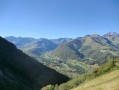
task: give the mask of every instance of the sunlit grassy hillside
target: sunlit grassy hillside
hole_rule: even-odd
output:
[[[90,81],[88,81],[84,84],[83,84],[80,86],[74,89],[71,90],[119,90],[119,70],[116,70],[112,72],[104,75],[95,79],[94,79]]]

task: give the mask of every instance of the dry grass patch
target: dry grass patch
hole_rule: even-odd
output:
[[[83,84],[77,88],[71,90],[119,90],[119,70],[116,70],[112,72],[97,78],[90,81],[85,82],[85,84]]]

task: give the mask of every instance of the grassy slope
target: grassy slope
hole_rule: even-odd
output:
[[[85,82],[85,84],[83,84],[80,86],[74,89],[71,90],[119,90],[119,70],[114,70],[116,71],[113,71],[109,73],[97,78],[90,81]]]

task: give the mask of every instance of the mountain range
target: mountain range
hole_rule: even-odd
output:
[[[37,56],[37,57],[42,55],[42,53],[44,53],[48,51],[51,51],[57,48],[57,46],[63,43],[65,43],[73,39],[68,38],[64,38],[54,39],[49,39],[43,38],[37,39],[29,37],[19,37],[9,36],[4,38],[16,45],[17,47],[18,48],[22,50],[26,53],[31,56]]]
[[[7,40],[13,43],[20,49],[25,53],[30,56],[34,57],[38,61],[47,66],[56,70],[57,71],[70,77],[75,77],[79,74],[81,74],[91,70],[92,69],[107,62],[108,62],[108,58],[114,58],[119,56],[119,34],[115,32],[110,32],[101,36],[97,34],[87,35],[83,37],[78,37],[74,39],[68,38],[51,39],[39,38],[41,39],[27,38],[29,40],[27,41],[25,37],[24,39],[22,36],[22,41],[20,37],[14,37],[16,39],[9,39],[12,37],[6,37]],[[18,43],[22,43],[20,47]],[[20,41],[19,39],[20,38]]]

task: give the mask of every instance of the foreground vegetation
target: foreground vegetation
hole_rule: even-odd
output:
[[[92,80],[101,76],[107,73],[113,72],[112,73],[114,72],[112,71],[118,72],[119,68],[119,58],[114,59],[116,60],[111,60],[107,63],[98,68],[97,68],[92,71],[82,75],[79,75],[78,77],[71,80],[66,83],[62,84],[58,86],[58,85],[53,86],[51,85],[45,86],[47,87],[42,88],[42,90],[69,90],[77,87],[78,86],[82,85],[86,82]],[[80,89],[75,89],[78,90]],[[80,90],[82,90],[81,88]],[[118,71],[115,71],[116,70]]]
[[[97,78],[90,81],[88,81],[85,83],[74,89],[71,90],[119,90],[119,70],[114,70],[116,71],[111,71],[113,72],[109,73]]]

